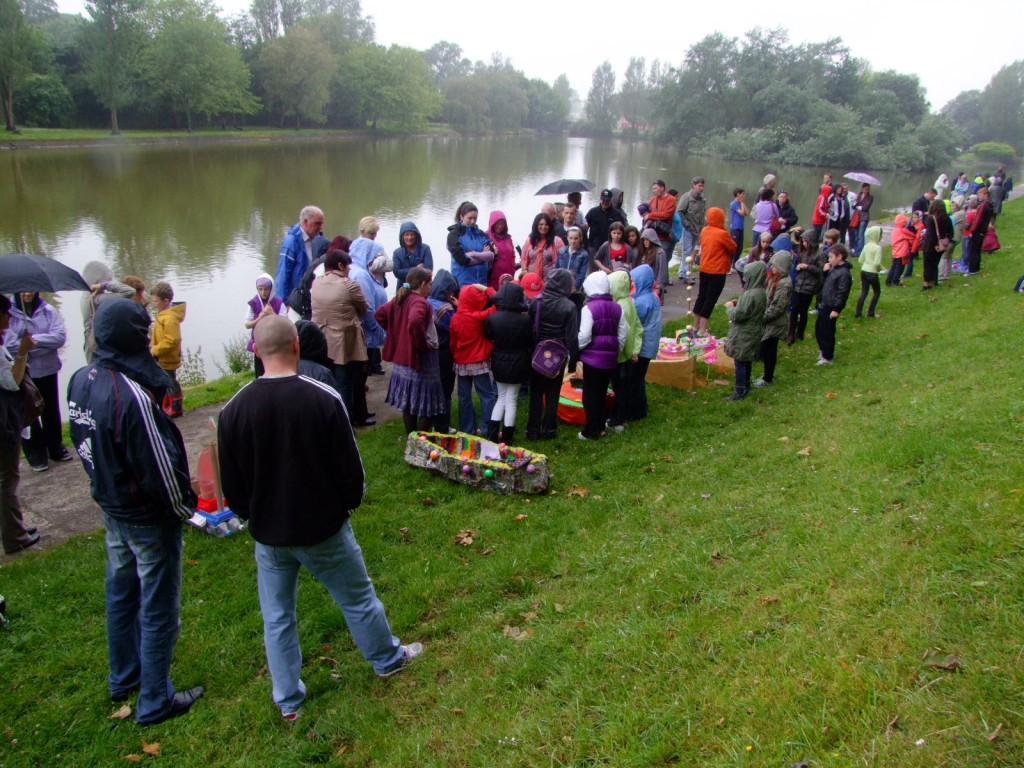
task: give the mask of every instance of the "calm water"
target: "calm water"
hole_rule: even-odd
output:
[[[709,203],[727,208],[734,185],[747,188],[749,203],[766,172],[775,171],[805,224],[809,220],[823,169],[767,166],[677,155],[645,144],[572,138],[506,138],[356,139],[123,148],[20,150],[3,152],[0,162],[0,253],[23,251],[47,254],[79,270],[90,260],[104,260],[118,277],[136,273],[149,284],[166,279],[188,305],[182,344],[195,352],[200,346],[208,378],[218,375],[225,343],[244,332],[242,322],[259,272],[275,273],[280,240],[304,204],[313,203],[325,209],[325,234],[355,236],[360,217],[375,214],[382,224],[378,240],[390,251],[397,247],[400,222],[414,219],[434,253],[435,268],[447,267],[446,231],[461,200],[474,200],[485,223],[490,210],[504,210],[517,243],[525,237],[542,201],[533,193],[546,182],[564,177],[586,177],[599,185],[584,197],[584,209],[596,204],[601,186],[623,188],[628,211],[649,198],[650,182],[657,177],[685,192],[693,175],[704,175]],[[910,205],[938,174],[880,174],[884,186],[876,190],[876,209]],[[78,294],[55,297],[69,329],[62,380],[84,363]],[[835,168],[836,177],[850,169]]]

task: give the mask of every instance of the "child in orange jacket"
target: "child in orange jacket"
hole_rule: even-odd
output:
[[[891,234],[892,252],[892,263],[886,279],[886,286],[895,287],[902,286],[901,279],[906,259],[909,258],[915,246],[919,245],[920,235],[916,230],[909,227],[909,218],[904,214],[898,214],[895,219],[894,227]]]

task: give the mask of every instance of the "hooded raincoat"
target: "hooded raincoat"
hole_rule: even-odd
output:
[[[494,344],[491,356],[491,371],[496,381],[506,383],[525,383],[530,377],[532,352],[534,347],[534,334],[522,286],[512,281],[499,288],[492,299],[497,311],[487,317],[484,323],[484,334]]]
[[[181,334],[180,325],[185,320],[186,312],[186,302],[177,302],[157,314],[151,330],[151,353],[162,369],[173,371],[178,369],[181,364]]]
[[[489,224],[487,232],[495,248],[495,254],[487,284],[491,288],[498,290],[501,277],[506,274],[515,275],[517,256],[513,239],[508,231],[508,223],[505,214],[499,210],[494,210],[489,217]],[[495,231],[495,225],[500,221],[505,221],[505,232],[499,235]]]
[[[476,284],[487,285],[494,254],[485,250],[486,246],[493,244],[487,234],[474,225],[470,226],[460,222],[448,227],[447,247],[451,255],[451,266],[452,274],[459,284],[464,287]]]
[[[792,261],[792,254],[787,250],[777,251],[772,257],[770,264],[781,277],[776,281],[768,280],[767,299],[768,303],[764,316],[764,327],[762,339],[768,339],[772,338],[785,339],[789,326],[789,318],[788,309],[792,298],[793,288],[790,272]]]
[[[408,221],[401,224],[399,235],[399,247],[394,250],[392,259],[394,275],[400,284],[405,282],[410,269],[417,266],[421,266],[433,272],[433,264],[431,248],[423,243],[421,234],[414,222]],[[404,237],[407,232],[414,232],[416,239],[413,247],[410,251],[406,246]]]
[[[627,326],[627,336],[626,341],[619,353],[618,362],[622,363],[631,360],[635,355],[639,355],[643,340],[644,329],[633,301],[630,297],[630,291],[631,287],[630,274],[623,270],[618,270],[608,275],[608,279],[612,297],[621,307]]]
[[[746,287],[735,306],[728,306],[727,311],[730,321],[730,327],[725,346],[726,353],[738,361],[753,361],[759,352],[765,323],[765,314],[768,304],[765,287],[767,268],[763,262],[752,262],[745,267],[744,278]]]
[[[644,264],[633,268],[630,273],[635,289],[633,300],[637,315],[643,329],[642,340],[639,353],[640,358],[654,359],[657,355],[661,334],[662,314],[660,302],[653,291],[654,279],[654,272],[648,265]]]
[[[886,271],[882,265],[882,249],[880,244],[882,232],[881,227],[869,227],[865,232],[865,243],[861,251],[859,259],[860,267],[862,272],[871,273],[881,273]]]

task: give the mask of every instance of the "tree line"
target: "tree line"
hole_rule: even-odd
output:
[[[115,134],[124,120],[136,128],[184,128],[262,124],[303,127],[418,129],[437,121],[461,132],[566,131],[585,136],[648,136],[686,151],[771,162],[911,170],[945,166],[961,148],[980,142],[1004,142],[1019,151],[1024,143],[1024,62],[1005,66],[983,91],[965,91],[936,114],[931,112],[917,76],[890,71],[875,72],[836,37],[818,43],[790,44],[785,29],[754,29],[739,39],[714,32],[690,47],[678,66],[631,57],[620,83],[609,61],[596,68],[578,120],[570,115],[577,98],[564,74],[549,82],[527,77],[498,52],[487,62],[471,62],[456,43],[441,41],[425,50],[376,44],[373,18],[363,15],[359,0],[253,0],[248,11],[223,18],[210,0],[87,0],[87,17],[58,13],[54,0],[0,0],[0,89],[6,126],[74,127],[108,125]]]

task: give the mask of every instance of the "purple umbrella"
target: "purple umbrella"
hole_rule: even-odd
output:
[[[849,172],[844,174],[844,178],[863,183],[869,184],[873,186],[881,186],[882,182],[873,176],[863,172]]]

